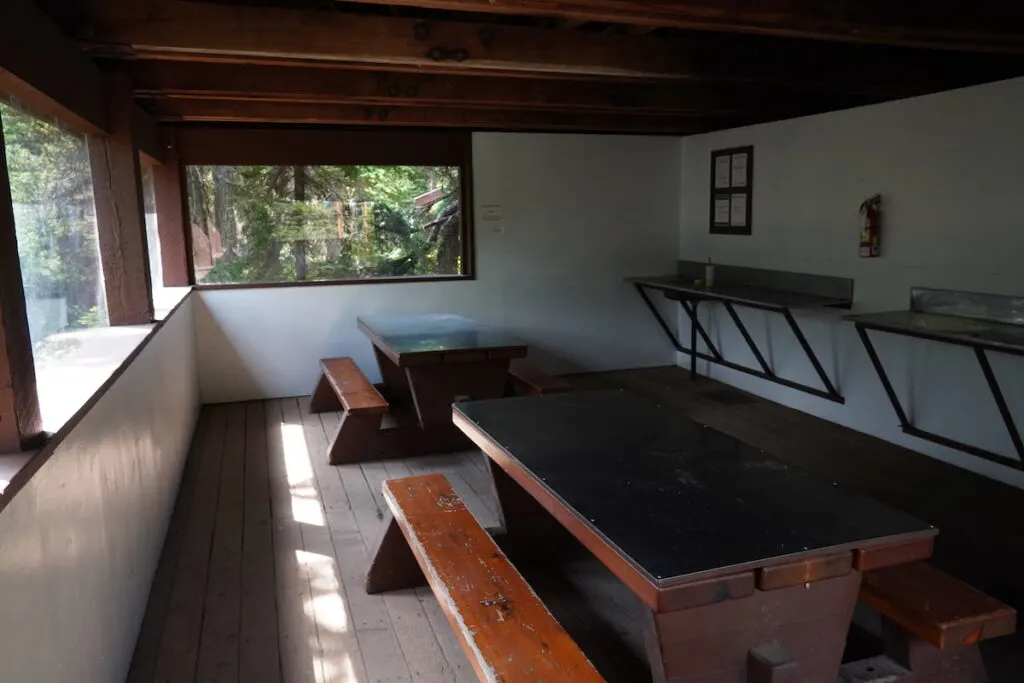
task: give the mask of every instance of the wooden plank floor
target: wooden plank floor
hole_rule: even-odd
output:
[[[474,452],[332,467],[326,461],[327,440],[338,425],[339,413],[309,414],[306,398],[204,406],[127,681],[131,683],[251,682],[264,683],[470,682],[477,680],[429,587],[368,596],[363,587],[368,548],[382,526],[381,481],[435,471],[444,474],[484,527],[499,526],[483,454]],[[631,595],[602,567],[576,562],[560,571],[529,569],[526,577],[611,682],[650,679],[642,660]]]
[[[339,420],[338,414],[311,415],[302,398],[203,407],[137,645],[128,683],[190,683],[194,681],[294,682],[475,681],[474,675],[429,588],[371,596],[362,589],[368,548],[382,524],[381,480],[435,471],[444,474],[484,526],[498,525],[483,455],[477,452],[335,467],[326,464],[326,445]],[[941,529],[936,560],[941,567],[1019,607],[1024,565],[1024,493],[913,452],[708,380],[693,382],[680,368],[654,368],[573,377],[579,389],[626,388],[828,478],[933,522]],[[650,680],[641,656],[635,599],[599,564],[583,559],[551,568],[522,568],[528,581],[610,682]],[[993,683],[1024,680],[1024,637],[983,642]]]

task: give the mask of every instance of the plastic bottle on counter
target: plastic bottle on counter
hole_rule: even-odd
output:
[[[715,267],[711,260],[710,256],[705,266],[704,286],[709,289],[714,287],[715,279]]]

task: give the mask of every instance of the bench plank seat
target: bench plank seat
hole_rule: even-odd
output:
[[[573,386],[562,378],[545,373],[535,366],[524,360],[518,359],[511,362],[509,370],[509,377],[513,395],[533,395],[538,396],[569,392],[573,391]]]
[[[377,389],[365,376],[350,357],[321,359],[321,375],[311,397],[310,406],[311,412],[322,412],[342,408],[347,412],[355,415],[364,414],[382,414],[388,411],[389,405]]]
[[[321,359],[321,375],[310,398],[309,409],[312,413],[343,410],[343,415],[337,430],[328,447],[328,463],[337,465],[371,459],[378,456],[381,449],[381,434],[382,416],[390,410],[388,402],[365,376],[350,357]]]
[[[989,677],[978,644],[982,640],[1014,633],[1017,615],[1013,609],[923,562],[891,566],[864,572],[861,585],[860,600],[881,614],[886,657],[909,672],[909,680],[915,683],[989,683]]]
[[[541,681],[596,682],[604,680],[475,518],[471,514],[442,475],[434,474],[388,481],[383,484],[383,495],[391,512],[367,576],[368,593],[397,588],[411,579],[409,570],[400,568],[403,552],[411,555],[432,589],[481,681],[512,683]],[[404,549],[395,548],[396,541],[402,541]]]
[[[920,562],[865,572],[859,597],[862,601],[929,644],[941,649],[974,644],[981,640],[1010,634],[1015,631],[1016,613],[1009,607],[926,563]]]

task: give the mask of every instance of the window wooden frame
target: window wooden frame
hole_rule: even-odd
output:
[[[315,127],[181,125],[174,128],[178,161],[183,169],[187,166],[249,166],[253,165],[312,166],[376,165],[441,166],[458,167],[460,176],[462,273],[430,276],[358,278],[251,283],[202,284],[196,282],[194,256],[191,246],[191,230],[187,220],[182,223],[186,234],[189,284],[204,290],[412,283],[472,280],[476,279],[472,179],[472,133],[465,131],[401,131],[373,129],[369,130]],[[181,182],[182,204],[187,207],[187,183]]]
[[[717,235],[733,235],[748,236],[752,234],[753,201],[754,185],[754,146],[745,146],[711,151],[710,180],[710,200],[709,233]],[[732,226],[731,221],[731,214],[729,224],[718,224],[715,220],[715,207],[717,199],[725,198],[729,202],[731,209],[732,199],[736,195],[746,195],[746,210],[743,226]],[[735,181],[732,175],[731,158],[738,154],[744,154],[747,158],[745,186],[738,186],[732,185]],[[730,165],[730,185],[725,188],[716,188],[716,164],[720,158],[728,158]]]

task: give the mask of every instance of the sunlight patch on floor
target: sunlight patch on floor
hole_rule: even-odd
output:
[[[360,683],[354,669],[351,654],[345,647],[345,642],[336,637],[350,632],[351,626],[334,557],[302,550],[295,550],[297,561],[308,575],[310,588],[310,600],[304,607],[305,615],[316,623],[319,634],[320,655],[314,663],[323,669],[324,681]]]
[[[302,424],[281,424],[281,431],[286,473],[291,495],[291,505],[294,520],[301,523],[324,527],[325,523],[323,511],[315,485],[315,477],[306,443]]]

